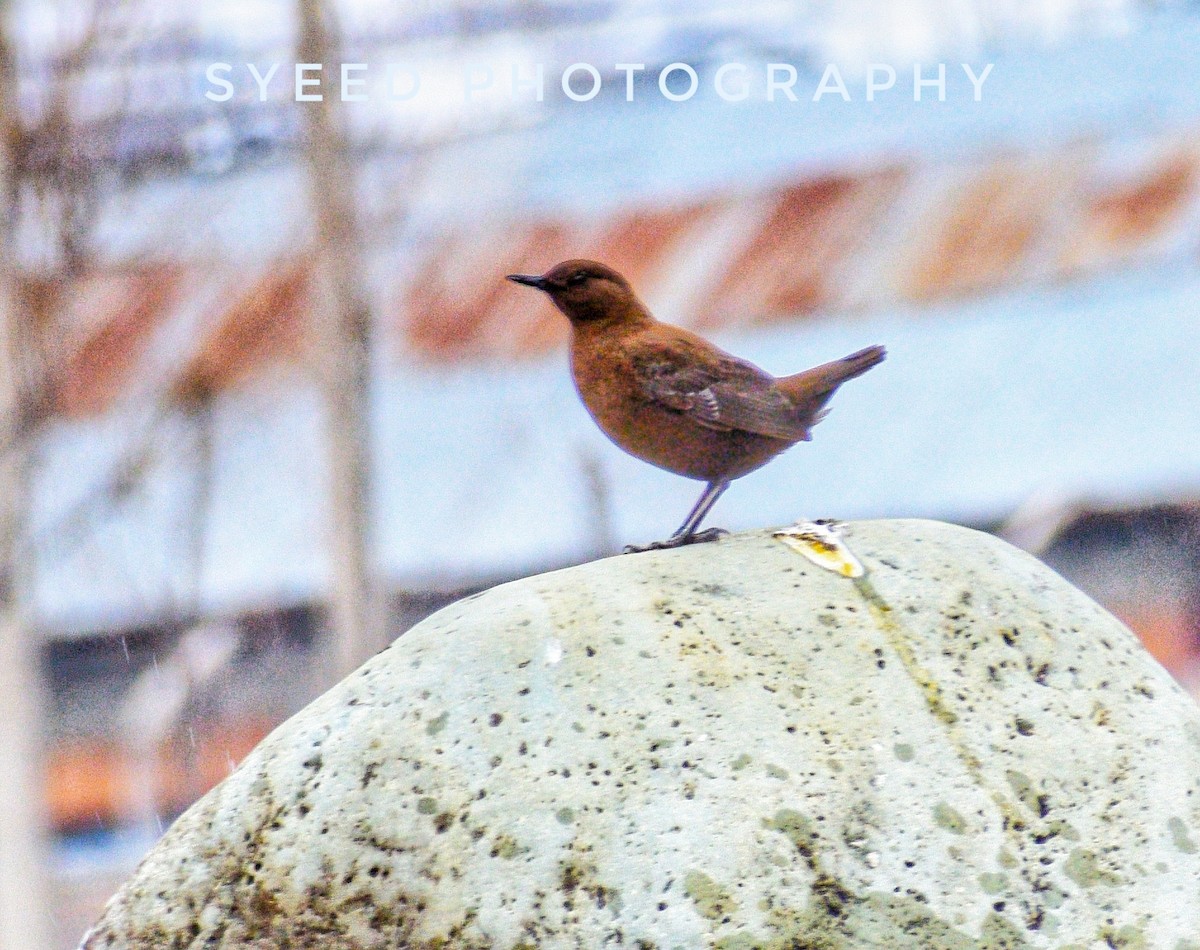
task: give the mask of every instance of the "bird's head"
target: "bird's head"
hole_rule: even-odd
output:
[[[553,302],[574,324],[605,319],[623,320],[634,314],[641,314],[645,312],[628,282],[616,270],[595,261],[576,259],[558,264],[541,276],[517,274],[508,275],[507,280],[538,289],[548,294]]]

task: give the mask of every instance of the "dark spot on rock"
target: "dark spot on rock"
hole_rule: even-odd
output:
[[[848,912],[848,905],[858,900],[850,891],[835,878],[827,874],[821,874],[813,881],[811,888],[813,895],[817,900],[827,916],[841,919],[846,917]]]

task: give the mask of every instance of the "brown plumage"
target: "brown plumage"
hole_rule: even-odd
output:
[[[508,279],[544,291],[572,325],[571,362],[575,385],[592,418],[612,441],[631,454],[670,472],[707,482],[707,488],[682,526],[666,541],[648,546],[660,548],[713,539],[722,533],[715,529],[699,533],[695,530],[730,481],[751,472],[796,443],[811,439],[811,429],[825,414],[824,407],[840,384],[862,374],[885,359],[884,347],[875,346],[791,376],[776,378],[752,364],[730,355],[695,334],[656,320],[620,274],[602,263],[570,259],[542,275],[509,275]]]

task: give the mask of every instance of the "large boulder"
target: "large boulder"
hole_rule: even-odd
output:
[[[944,948],[1091,947],[1200,948],[1200,712],[1118,621],[1033,558],[986,535],[930,521],[878,521],[844,525],[840,534],[867,572],[824,568],[805,555],[805,542],[755,532],[685,549],[613,558],[513,583],[457,603],[424,622],[275,732],[226,780],[179,819],[108,906],[86,947],[559,948]]]

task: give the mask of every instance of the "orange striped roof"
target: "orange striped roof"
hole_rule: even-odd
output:
[[[548,304],[502,281],[507,272],[540,271],[569,256],[599,258],[623,271],[659,316],[703,331],[933,303],[1121,266],[1131,260],[1195,253],[1200,249],[1200,152],[1192,134],[1174,133],[1131,146],[1083,141],[1052,151],[932,164],[906,164],[812,175],[757,188],[624,207],[600,216],[561,214],[504,217],[447,228],[428,244],[405,248],[368,246],[374,260],[407,264],[402,276],[381,277],[372,298],[384,302],[380,320],[390,354],[401,362],[457,363],[483,359],[517,359],[553,350],[565,341],[566,325]],[[271,363],[295,361],[301,351],[311,255],[291,249],[248,269],[174,262],[90,275],[54,292],[68,326],[52,328],[57,410],[74,416],[104,411],[130,386],[155,335],[163,334],[202,289],[206,311],[187,334],[185,351],[172,361],[176,393],[193,395],[235,385]],[[27,302],[48,311],[46,286],[31,285]]]

